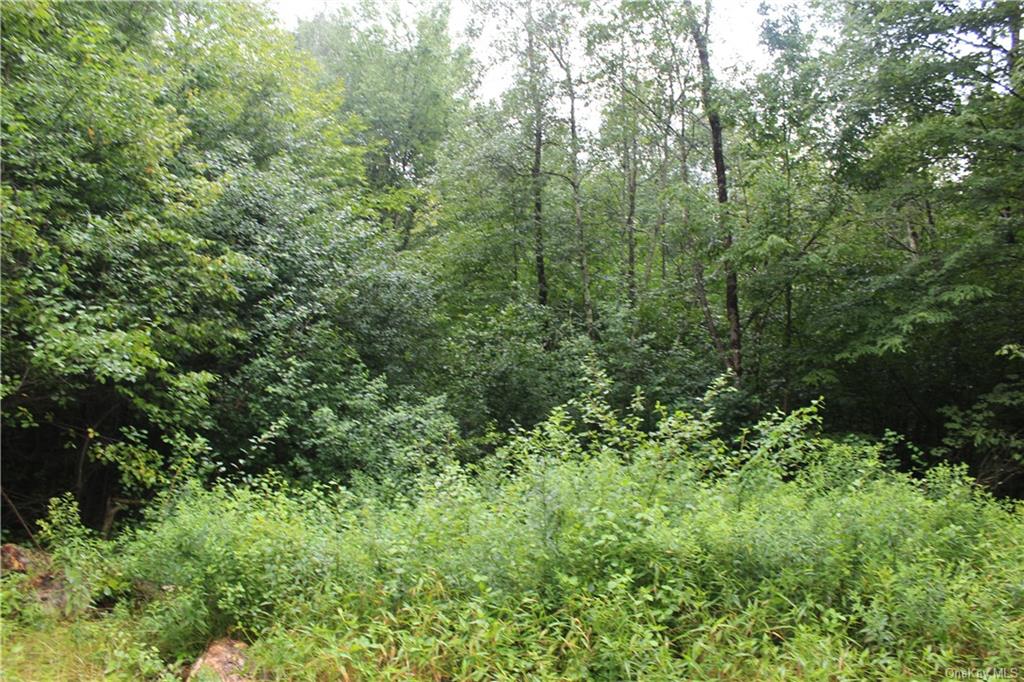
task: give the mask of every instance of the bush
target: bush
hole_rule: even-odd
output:
[[[882,445],[829,440],[816,434],[817,407],[765,420],[735,449],[710,439],[714,415],[670,415],[650,435],[640,432],[637,418],[617,415],[601,403],[601,390],[560,410],[536,429],[518,434],[486,464],[471,471],[454,465],[420,479],[405,497],[386,503],[331,487],[298,488],[268,477],[247,486],[186,487],[162,497],[145,525],[105,546],[102,555],[116,558],[105,570],[128,577],[137,588],[121,596],[135,610],[125,623],[166,657],[183,656],[228,631],[251,641],[256,662],[278,679],[643,679],[820,677],[914,679],[948,667],[1011,667],[1024,656],[1024,530],[1020,507],[992,499],[959,470],[941,467],[920,481],[895,472],[886,464]]]

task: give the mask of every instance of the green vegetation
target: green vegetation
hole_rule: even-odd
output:
[[[70,500],[56,501],[46,531],[69,574],[71,609],[102,602],[108,607],[93,628],[120,626],[132,633],[134,658],[96,657],[128,680],[152,670],[153,660],[184,659],[226,631],[253,641],[253,664],[283,679],[732,679],[810,677],[921,679],[949,667],[1011,667],[1024,656],[1024,531],[1020,506],[996,502],[956,470],[942,465],[917,482],[884,464],[884,446],[816,437],[814,407],[760,422],[739,450],[714,439],[708,418],[680,413],[665,417],[651,433],[592,399],[559,411],[533,431],[516,436],[480,468],[451,467],[420,480],[405,497],[387,501],[328,486],[298,488],[280,479],[261,478],[247,485],[188,486],[159,496],[145,521],[110,542],[82,531]],[[93,646],[108,646],[97,630]]]
[[[745,72],[723,68],[714,3],[653,0],[586,2],[475,0],[463,36],[451,31],[447,4],[343,7],[283,31],[264,6],[247,2],[12,0],[2,9],[2,327],[3,540],[42,547],[27,569],[2,575],[4,679],[176,679],[215,638],[242,640],[254,679],[925,679],[953,670],[1024,669],[1024,355],[1024,78],[1021,5],[1013,0],[952,3],[864,0],[761,7],[762,61]]]

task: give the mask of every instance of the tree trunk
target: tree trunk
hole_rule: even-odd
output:
[[[533,163],[531,169],[531,190],[533,201],[532,221],[534,234],[535,268],[536,272],[538,304],[547,305],[548,301],[548,287],[545,268],[545,257],[542,204],[541,161],[542,131],[539,122],[535,125]]]
[[[586,329],[590,338],[596,338],[593,304],[591,293],[587,237],[583,217],[581,187],[582,175],[579,166],[580,145],[576,115],[576,90],[569,63],[559,55],[554,55],[564,71],[570,106],[569,113],[571,144],[571,183],[578,254]]]
[[[785,288],[784,302],[785,308],[784,334],[783,343],[784,348],[783,359],[785,365],[783,377],[784,381],[784,385],[782,409],[785,413],[789,411],[791,395],[791,359],[790,355],[792,343],[792,330],[793,326],[792,311],[792,283],[787,281]]]
[[[528,9],[527,28],[527,56],[530,73],[530,92],[533,108],[533,157],[530,174],[532,202],[532,223],[534,235],[535,266],[537,285],[537,299],[539,304],[544,306],[548,305],[548,287],[545,264],[545,247],[543,229],[542,194],[542,174],[541,170],[543,135],[543,108],[538,80],[539,76],[534,38],[534,30],[532,9]]]
[[[1010,87],[1014,89],[1014,73],[1019,52],[1020,37],[1022,18],[1021,10],[1018,8],[1015,10],[1011,10],[1009,21],[1010,39],[1010,48],[1007,54],[1007,66],[1009,71]]]
[[[650,289],[655,255],[660,247],[662,255],[662,274],[664,278],[664,251],[662,241],[662,235],[667,218],[667,207],[663,196],[667,187],[667,175],[669,156],[667,139],[663,139],[661,145],[661,155],[658,176],[658,213],[653,225],[651,235],[651,243],[648,249],[644,267],[643,288],[645,295]]]
[[[722,127],[717,105],[712,98],[712,74],[709,61],[706,22],[703,26],[698,22],[690,0],[685,0],[691,16],[691,33],[697,48],[701,74],[701,96],[711,133],[717,190],[717,197],[720,208],[718,216],[719,225],[727,253],[725,263],[726,285],[726,310],[729,327],[729,366],[738,382],[742,376],[742,334],[739,310],[737,274],[728,254],[733,242],[733,237],[726,224],[725,208],[728,202],[726,167],[724,157]]]
[[[717,354],[724,361],[727,371],[731,367],[728,358],[727,350],[721,338],[708,300],[704,274],[704,266],[699,256],[690,231],[690,217],[688,204],[684,204],[683,211],[684,231],[687,249],[691,255],[691,267],[694,289],[702,314],[705,326]],[[687,146],[681,143],[681,180],[685,186],[689,181]]]
[[[920,235],[911,217],[908,214],[905,218],[907,229],[907,247],[913,260],[918,260],[920,256]]]
[[[625,227],[627,246],[627,295],[630,308],[636,309],[638,297],[636,271],[636,227],[635,223],[637,178],[636,139],[636,133],[634,128],[629,139],[624,142],[623,169],[625,176],[625,194],[626,204]]]

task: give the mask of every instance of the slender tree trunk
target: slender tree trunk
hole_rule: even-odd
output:
[[[910,251],[912,260],[918,260],[920,256],[920,235],[911,217],[909,216],[905,216],[907,230],[908,250]]]
[[[1010,48],[1007,55],[1007,62],[1010,78],[1010,86],[1014,89],[1014,72],[1019,54],[1020,36],[1022,20],[1022,14],[1019,6],[1016,10],[1012,10],[1009,18],[1010,40]]]
[[[84,499],[86,472],[87,455],[93,438],[91,429],[87,429],[81,446],[79,449],[79,453],[76,470],[76,497],[81,503]]]
[[[726,292],[726,310],[729,327],[729,366],[738,381],[742,378],[742,334],[739,307],[737,274],[728,253],[733,243],[733,236],[727,227],[725,209],[728,202],[726,167],[724,158],[722,126],[717,106],[712,97],[712,74],[709,61],[707,38],[707,25],[699,23],[690,1],[685,0],[691,15],[691,33],[697,48],[701,72],[701,96],[711,133],[717,190],[717,197],[720,208],[718,216],[719,224],[727,254],[725,262]]]
[[[704,266],[699,256],[690,231],[690,219],[689,206],[684,203],[683,212],[684,231],[687,249],[691,255],[691,268],[693,280],[694,292],[701,310],[705,326],[717,354],[725,362],[726,370],[730,369],[727,351],[719,333],[708,299],[704,274]],[[685,186],[689,183],[688,160],[687,146],[681,143],[681,181]],[[685,136],[681,135],[681,142],[685,142]]]
[[[540,165],[541,161],[542,131],[540,124],[535,126],[533,163],[531,169],[531,190],[533,201],[532,221],[534,234],[535,267],[536,275],[538,304],[547,305],[548,301],[548,286],[545,265],[545,255],[543,227],[542,198],[542,189]]]
[[[534,40],[534,30],[532,9],[528,9],[527,44],[527,56],[530,73],[530,93],[533,109],[533,158],[530,172],[532,203],[532,223],[534,235],[535,266],[537,285],[537,299],[539,304],[546,306],[548,302],[548,287],[545,264],[545,246],[543,230],[542,193],[542,173],[541,169],[543,136],[543,107],[540,91],[537,57]]]
[[[516,283],[520,282],[520,260],[529,252],[524,243],[524,225],[526,217],[526,212],[520,197],[514,191],[507,196],[507,202],[512,208],[512,221],[511,225],[512,237],[512,280]]]
[[[638,296],[636,270],[636,227],[635,222],[636,206],[637,173],[636,144],[636,132],[633,128],[630,138],[624,143],[623,168],[625,175],[625,191],[626,207],[625,226],[627,246],[627,292],[630,309],[636,309],[638,301]]]
[[[648,249],[645,261],[643,281],[643,289],[645,296],[650,289],[655,255],[661,248],[662,256],[662,261],[664,265],[664,251],[662,241],[662,235],[667,218],[667,208],[663,195],[667,187],[667,174],[668,158],[667,141],[663,140],[661,145],[661,157],[659,165],[658,182],[658,213],[653,225],[651,235],[651,243]]]
[[[411,234],[415,221],[416,206],[407,206],[407,210],[401,210],[396,215],[396,227],[401,223],[401,230],[402,238],[399,250],[403,251],[408,249],[411,239]],[[401,176],[404,179],[409,177],[409,164],[408,159],[403,158],[401,162]]]
[[[784,384],[782,410],[788,413],[791,395],[791,372],[790,368],[791,364],[790,352],[792,343],[792,328],[793,324],[792,315],[792,283],[788,280],[785,286],[785,318],[783,342],[784,351],[783,358],[785,365],[783,376]]]
[[[569,114],[571,142],[571,183],[578,254],[586,329],[590,338],[596,338],[593,304],[591,293],[587,238],[583,215],[581,187],[582,177],[579,165],[580,143],[576,115],[576,95],[575,86],[570,67],[567,61],[556,54],[556,58],[564,71],[570,106]]]

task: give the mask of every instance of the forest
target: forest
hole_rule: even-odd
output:
[[[0,678],[7,680],[903,680],[1024,678],[1024,9],[1018,0],[770,0],[744,15],[731,0],[496,0],[336,2],[288,27],[265,2],[216,0],[4,0],[0,43],[2,203],[2,543]],[[731,20],[756,30],[760,59],[737,63],[722,56]]]

